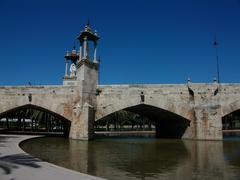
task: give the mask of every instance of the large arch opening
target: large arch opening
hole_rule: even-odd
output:
[[[222,117],[222,125],[223,135],[224,137],[229,136],[231,136],[240,135],[240,109],[235,111],[234,111]]]
[[[106,131],[134,131],[138,132],[143,131],[152,131],[157,138],[181,138],[189,125],[190,125],[190,121],[176,114],[166,110],[152,106],[143,104],[129,107],[113,113],[100,119],[95,122],[95,131],[103,130]]]
[[[58,114],[44,108],[30,104],[22,106],[12,109],[0,114],[0,131],[3,133],[9,133],[32,134],[38,134],[59,135],[63,135],[67,137],[68,137],[71,123],[70,121]]]

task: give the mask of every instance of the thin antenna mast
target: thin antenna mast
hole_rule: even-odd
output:
[[[213,46],[214,46],[216,55],[216,61],[217,65],[216,63],[217,67],[217,82],[220,83],[220,79],[219,66],[218,50],[218,48],[219,43],[217,41],[216,35],[215,36]]]

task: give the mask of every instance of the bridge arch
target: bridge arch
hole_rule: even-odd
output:
[[[226,103],[226,105],[222,107],[222,129],[227,131],[223,131],[224,135],[226,135],[231,134],[229,130],[239,130],[240,128],[240,100],[236,100],[230,103]]]
[[[188,119],[170,111],[154,106],[145,104],[139,104],[132,106],[128,107],[115,111],[100,118],[95,120],[97,121],[111,115],[112,114],[119,111],[123,110],[138,114],[145,117],[149,118],[150,120],[155,122],[156,134],[157,137],[166,138],[181,138],[190,124],[191,121]]]
[[[3,104],[0,103],[0,115],[11,110],[23,107],[30,106],[35,107],[36,109],[49,111],[53,113],[54,114],[61,116],[66,119],[70,121],[72,121],[72,107],[71,107],[65,103],[55,104],[56,103],[51,103],[52,98],[49,98],[49,101],[39,101],[28,103],[30,102],[25,102],[20,99],[16,99],[15,101],[10,101],[6,102]]]
[[[60,123],[61,127],[60,127],[62,132],[67,136],[68,136],[71,123],[71,121],[65,117],[49,109],[47,109],[43,107],[32,104],[26,104],[24,105],[12,108],[0,113],[0,120],[5,118],[5,122],[7,121],[6,131],[10,130],[8,122],[9,117],[16,120],[15,121],[15,130],[19,130],[19,129],[23,131],[27,130],[26,125],[27,124],[26,119],[27,118],[31,117],[32,118],[27,120],[31,120],[32,127],[31,131],[33,131],[33,121],[35,121],[35,125],[36,127],[36,123],[40,125],[39,121],[45,121],[45,124],[49,124],[49,121],[53,131],[54,126],[55,125],[51,124],[53,122],[57,123],[56,122]],[[47,129],[47,125],[45,126],[46,130],[49,131],[49,126]],[[41,131],[38,129],[34,128],[34,131]],[[36,118],[37,119],[39,120],[37,122]],[[56,123],[55,126],[56,128]],[[59,124],[58,127],[59,129]]]
[[[179,102],[175,102],[170,100],[163,100],[165,99],[158,101],[151,101],[148,103],[142,103],[137,99],[136,101],[134,98],[124,101],[119,101],[115,100],[111,101],[116,103],[110,103],[107,101],[109,103],[103,102],[103,104],[100,100],[100,103],[98,102],[96,114],[95,118],[96,122],[97,120],[102,118],[113,113],[121,110],[126,109],[133,107],[143,105],[154,107],[167,111],[182,117],[191,121],[193,119],[192,108],[190,105],[185,103],[179,104]]]
[[[70,120],[63,116],[59,114],[58,113],[51,110],[37,105],[31,104],[27,104],[23,105],[9,109],[3,112],[0,112],[0,117],[4,116],[6,114],[10,113],[10,112],[25,108],[30,108],[34,109],[48,112],[52,114],[57,117],[62,118],[60,119],[65,119],[66,121],[70,121]]]
[[[223,117],[236,111],[240,110],[240,100],[236,100],[230,103],[226,103],[223,107],[222,105],[222,117]]]

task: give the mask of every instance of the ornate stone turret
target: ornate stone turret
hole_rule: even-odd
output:
[[[77,39],[78,39],[80,43],[79,51],[77,54],[75,47],[75,45],[73,49],[69,54],[68,50],[65,56],[66,63],[64,81],[63,80],[63,85],[75,86],[79,85],[80,81],[87,78],[87,75],[82,72],[83,71],[81,67],[81,66],[85,65],[86,66],[94,71],[98,71],[99,65],[99,63],[97,59],[97,41],[100,39],[98,35],[96,30],[93,32],[90,27],[89,23],[88,22],[84,29],[80,32],[80,34]],[[91,79],[88,80],[91,81],[96,78],[96,84],[98,79],[98,74],[94,73],[95,77],[91,76]],[[93,57],[91,60],[91,55],[93,55]],[[70,68],[69,67],[69,63],[71,63]],[[94,46],[91,46],[91,42],[92,44]],[[70,75],[69,73],[70,70]]]
[[[94,47],[93,52],[94,50],[93,63],[98,63],[97,58],[97,42],[99,39],[99,35],[98,37],[96,29],[94,33],[93,33],[90,27],[89,23],[88,22],[83,31],[82,30],[78,38],[79,42],[80,40],[79,58],[79,62],[84,61],[90,61],[89,43],[92,42],[93,42]],[[82,52],[83,50],[83,54]]]
[[[98,75],[99,63],[97,59],[97,41],[100,39],[96,31],[93,33],[90,27],[89,22],[80,34],[78,38],[79,42],[80,42],[79,53],[76,53],[76,50],[70,54],[65,56],[66,60],[70,60],[74,64],[76,65],[76,74],[71,73],[67,80],[69,82],[64,85],[76,85],[78,88],[80,98],[76,105],[77,108],[75,108],[76,112],[73,118],[70,134],[70,137],[74,139],[91,139],[94,133],[93,131],[94,127],[93,126],[95,118],[96,100],[96,92],[98,81]],[[66,65],[66,69],[68,68]],[[72,78],[75,77],[75,79]],[[65,80],[66,83],[66,77]]]
[[[80,93],[84,93],[80,95],[82,98],[82,105],[86,102],[91,105],[94,106],[95,103],[93,99],[93,95],[96,94],[96,89],[98,81],[98,73],[99,63],[96,58],[97,54],[97,41],[100,39],[96,33],[97,32],[93,33],[89,25],[89,23],[88,22],[84,29],[80,34],[78,38],[78,39],[80,43],[79,54],[77,64],[77,78],[78,84],[80,88]],[[92,45],[89,43],[93,43],[93,49],[91,49]],[[91,54],[93,54],[93,59],[91,59]]]
[[[70,54],[67,50],[65,57],[65,63],[66,61],[65,69],[65,75],[63,79],[64,79],[63,84],[64,85],[77,85],[76,81],[77,79],[77,67],[76,69],[77,63],[78,58],[79,60],[79,55],[77,53],[75,49],[75,46],[74,46]],[[70,68],[69,67],[69,63],[71,63]],[[69,75],[68,69],[69,68],[70,73]]]

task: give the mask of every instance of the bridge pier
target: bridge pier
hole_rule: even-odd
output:
[[[219,84],[214,83],[212,84],[204,85],[200,85],[188,84],[189,92],[190,92],[191,100],[192,112],[191,110],[192,115],[191,122],[190,126],[187,131],[185,137],[193,139],[204,140],[221,140],[223,139],[222,130],[222,114],[220,96],[221,96],[220,91],[221,93]]]
[[[220,106],[216,105],[214,106],[209,106],[205,108],[196,108],[195,113],[196,111],[196,118],[195,122],[196,128],[196,138],[194,139],[207,140],[222,140],[223,137],[222,132],[222,122],[221,111]]]
[[[221,116],[217,115],[213,116],[214,115],[209,114],[209,112],[204,112],[204,110],[198,110],[200,111],[196,112],[197,116],[196,119],[192,120],[189,127],[186,130],[182,137],[182,139],[186,139],[205,140],[221,140],[223,139],[222,128],[222,120]]]
[[[190,123],[190,125],[186,130],[183,136],[182,135],[182,139],[187,139],[206,140],[221,140],[223,139],[222,130],[222,121],[221,110],[220,106],[216,105],[218,106],[199,107],[195,107],[192,113],[193,113],[193,117]]]
[[[90,140],[94,138],[94,125],[95,115],[95,111],[93,107],[87,103],[85,103],[81,111],[79,116],[75,116],[72,121],[71,126],[69,137],[69,138],[73,139],[86,140]]]

